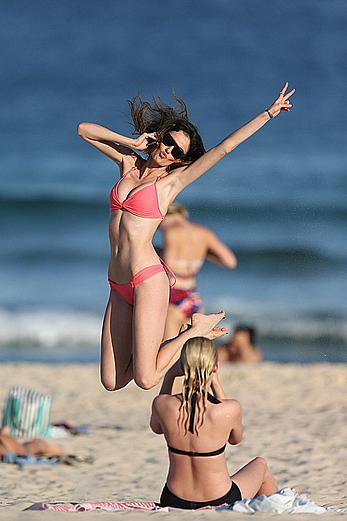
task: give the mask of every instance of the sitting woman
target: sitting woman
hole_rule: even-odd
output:
[[[235,446],[241,442],[243,434],[241,407],[238,401],[226,397],[219,380],[217,352],[210,339],[198,337],[187,340],[182,350],[181,358],[166,374],[160,393],[154,400],[152,405],[151,428],[156,434],[164,434],[168,447],[170,463],[167,481],[161,494],[160,505],[186,509],[196,509],[207,506],[215,506],[227,503],[231,505],[243,498],[250,498],[260,495],[270,495],[277,491],[278,487],[268,467],[265,459],[261,457],[255,458],[233,475],[229,476],[224,453],[227,442]],[[174,378],[179,376],[180,371],[184,376],[182,394],[171,395]]]

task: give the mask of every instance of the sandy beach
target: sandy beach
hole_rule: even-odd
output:
[[[1,495],[0,516],[7,519],[28,518],[41,515],[48,519],[79,514],[47,512],[40,514],[21,511],[34,502],[49,501],[70,502],[89,501],[158,500],[166,476],[167,456],[164,440],[150,432],[148,424],[151,401],[157,391],[144,392],[132,385],[116,393],[108,393],[100,387],[97,365],[2,364],[0,401],[2,405],[9,386],[19,383],[54,395],[52,421],[66,421],[74,425],[87,424],[91,430],[91,435],[56,440],[67,452],[82,455],[94,454],[94,464],[81,463],[73,467],[62,465],[45,467],[33,466],[20,470],[14,465],[0,465],[0,485]],[[307,495],[318,504],[338,508],[347,505],[345,469],[346,411],[346,387],[347,373],[345,365],[286,365],[266,363],[256,366],[224,366],[221,371],[222,380],[229,395],[240,400],[244,408],[245,438],[239,447],[227,447],[228,466],[231,473],[257,455],[266,457],[281,487],[290,486]],[[186,518],[188,513],[136,513],[123,514],[129,516],[146,516],[157,515]],[[246,514],[223,512],[218,515],[235,519],[244,518]],[[96,512],[84,515],[90,519],[101,515],[110,517],[117,514]],[[191,514],[195,517],[216,515],[212,512]],[[310,514],[295,516],[309,519]],[[340,514],[328,514],[330,520]]]

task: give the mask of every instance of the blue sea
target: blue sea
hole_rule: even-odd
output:
[[[1,99],[0,270],[0,361],[97,362],[101,321],[109,289],[107,283],[108,243],[107,238],[108,194],[119,174],[113,163],[82,142],[75,132],[78,121],[94,121],[130,135],[131,130],[127,99],[139,94],[147,100],[157,95],[170,104],[172,91],[183,97],[208,149],[270,104],[286,80],[297,88],[292,111],[273,120],[181,195],[180,200],[189,210],[192,221],[208,226],[235,251],[240,264],[233,272],[206,262],[198,278],[199,285],[207,311],[225,309],[230,327],[242,321],[256,326],[266,360],[289,362],[347,362],[347,243],[346,239],[347,203],[346,93],[347,77],[347,3],[343,0],[295,0],[291,2],[244,0],[177,0],[173,2],[154,0],[104,0],[99,3],[88,0],[16,1],[3,3],[0,39],[2,59]]]

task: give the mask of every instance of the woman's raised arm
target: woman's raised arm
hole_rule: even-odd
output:
[[[230,411],[230,416],[232,419],[232,428],[230,432],[228,442],[231,444],[235,445],[240,443],[242,439],[243,435],[242,413],[240,404],[237,400],[229,399],[225,393],[220,381],[218,371],[218,367],[213,374],[212,383],[212,390],[215,397],[220,401],[227,400]]]
[[[228,399],[227,395],[225,393],[219,378],[219,367],[217,367],[212,376],[211,388],[214,395],[220,401]]]
[[[128,156],[134,154],[133,150],[145,150],[148,146],[148,139],[153,139],[155,134],[144,133],[136,139],[124,136],[102,126],[94,123],[80,122],[77,127],[77,131],[80,137],[93,146],[98,150],[116,162],[119,166],[123,163],[124,156]]]
[[[290,111],[292,105],[289,100],[294,93],[295,89],[286,94],[288,86],[288,81],[280,92],[279,96],[272,105],[240,128],[229,135],[220,143],[211,149],[189,166],[177,169],[179,188],[178,192],[190,184],[206,172],[225,156],[250,137],[267,123],[271,119],[277,116],[282,110],[286,111]]]

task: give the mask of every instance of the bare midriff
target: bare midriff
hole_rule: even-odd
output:
[[[110,257],[108,274],[110,279],[118,283],[128,283],[138,271],[145,267],[158,263],[159,259],[152,243],[153,236],[161,221],[160,219],[150,219],[137,216],[123,210],[111,211],[109,223]]]

